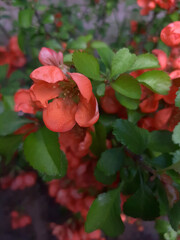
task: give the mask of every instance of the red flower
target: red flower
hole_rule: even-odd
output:
[[[105,112],[111,114],[118,113],[118,112],[121,108],[121,106],[117,99],[116,99],[115,95],[115,91],[110,87],[106,87],[105,94],[102,98],[101,96],[100,102],[101,106],[104,111]]]
[[[14,110],[14,111],[18,112],[21,111],[25,113],[34,114],[36,113],[38,109],[38,108],[34,101],[33,103],[31,96],[30,95],[30,90],[26,89],[20,89],[15,93],[14,98],[15,103]]]
[[[179,108],[173,106],[171,107],[165,108],[161,110],[160,110],[155,114],[154,119],[154,125],[157,131],[158,130],[164,130],[173,131],[174,127],[177,125],[180,120],[180,112]]]
[[[141,85],[142,94],[141,96],[141,100],[142,100],[140,104],[139,105],[140,108],[142,112],[146,113],[150,113],[153,112],[157,110],[159,105],[159,101],[162,97],[162,96],[156,93],[154,93],[150,90],[144,86]]]
[[[43,64],[41,65],[46,65],[50,66],[49,65],[60,67],[63,63],[63,56],[62,52],[59,51],[58,53],[51,49],[44,47],[40,50],[39,57],[39,61]]]
[[[131,20],[130,22],[131,32],[134,33],[137,31],[138,27],[138,22],[134,20]]]
[[[92,141],[92,137],[89,130],[85,128],[82,128],[77,125],[74,125],[76,126],[69,131],[64,133],[61,133],[59,137],[59,141],[61,149],[62,150],[67,154],[68,153],[70,153],[76,157],[83,157],[88,154],[89,150],[90,145],[91,147]]]
[[[141,7],[143,8],[140,12],[141,15],[146,15],[150,12],[149,11],[153,10],[156,6],[156,4],[154,0],[151,1],[147,0],[137,0],[137,4]]]
[[[2,48],[0,45],[0,65],[8,64],[9,62],[9,55],[6,48],[2,46]]]
[[[176,46],[180,44],[180,21],[176,21],[176,22],[171,23],[164,28],[163,29],[161,32],[161,40],[168,46],[172,47]]]
[[[170,8],[175,6],[175,0],[156,0],[156,3],[162,8],[167,10],[170,9]]]
[[[161,67],[161,70],[165,70],[167,66],[168,62],[168,58],[165,52],[159,49],[155,49],[151,52],[156,56],[157,56],[159,63]]]
[[[99,116],[98,106],[97,101],[92,91],[92,87],[91,83],[89,79],[83,75],[79,73],[68,73],[69,77],[67,78],[59,68],[55,66],[43,66],[36,69],[32,72],[30,76],[34,82],[34,83],[30,90],[32,99],[37,102],[43,109],[43,119],[45,124],[51,131],[58,132],[64,132],[68,131],[74,127],[77,122],[80,127],[87,127],[91,126],[98,120]],[[51,100],[51,102],[47,102]]]

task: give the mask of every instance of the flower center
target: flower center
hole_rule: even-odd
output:
[[[76,103],[80,102],[79,101],[79,98],[80,94],[79,90],[77,86],[74,81],[69,80],[71,81],[65,81],[59,82],[59,85],[62,91],[59,97],[64,99],[65,100],[70,100],[70,99],[74,101]]]

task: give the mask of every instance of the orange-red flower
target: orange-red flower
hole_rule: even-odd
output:
[[[30,94],[30,90],[26,89],[20,89],[15,93],[14,98],[15,105],[14,107],[14,111],[18,112],[21,111],[24,113],[35,114],[37,112],[38,108],[35,102],[33,102],[31,97]]]
[[[0,65],[9,64],[8,74],[8,78],[12,72],[18,68],[19,68],[25,65],[26,61],[24,54],[22,52],[19,47],[18,42],[17,36],[12,36],[7,47],[0,47]]]
[[[74,127],[77,122],[80,127],[87,127],[91,126],[98,120],[99,116],[98,106],[97,101],[92,91],[92,87],[91,83],[89,79],[83,75],[79,73],[67,73],[68,77],[67,78],[61,69],[55,66],[43,66],[36,69],[32,72],[30,76],[34,82],[30,90],[31,94],[32,100],[38,103],[43,109],[43,120],[45,124],[51,131],[58,132],[64,132],[68,131]]]
[[[176,21],[172,23],[171,23],[164,28],[163,29],[161,32],[161,36],[160,36],[162,41],[168,46],[172,47],[176,46],[180,44],[180,21]]]
[[[162,8],[167,10],[175,6],[175,0],[156,0],[156,3]]]
[[[137,0],[137,4],[142,8],[140,12],[141,15],[146,15],[150,12],[149,11],[153,10],[156,6],[155,0],[150,0],[152,1],[148,0]]]
[[[159,49],[155,49],[151,52],[158,58],[159,63],[161,67],[160,69],[163,70],[165,70],[167,67],[168,62],[168,58],[165,52]]]
[[[62,150],[67,154],[71,154],[75,157],[79,157],[77,158],[83,157],[88,154],[90,146],[91,146],[92,142],[92,137],[90,133],[90,130],[86,128],[82,128],[77,125],[75,125],[75,127],[69,131],[64,133],[61,133],[59,137],[59,141],[61,149]]]

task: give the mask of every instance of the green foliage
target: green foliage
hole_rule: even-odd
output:
[[[165,153],[168,152],[172,152],[176,150],[177,150],[178,146],[177,145],[173,143],[172,138],[172,133],[168,131],[154,131],[150,133],[149,136],[148,148],[153,151]]]
[[[123,95],[117,92],[115,92],[116,99],[120,102],[120,104],[127,108],[128,109],[132,110],[136,110],[139,106],[139,100],[130,98]]]
[[[136,126],[132,123],[126,120],[118,119],[117,121],[116,119],[113,129],[113,135],[116,137],[117,141],[121,142],[124,145],[131,151],[136,154],[140,154],[144,152],[144,151],[147,147],[148,143],[148,131],[144,129],[140,128]]]
[[[95,124],[95,132],[92,132],[92,144],[90,148],[93,153],[97,156],[100,156],[103,151],[105,151],[106,147],[106,130],[104,126],[99,122]]]
[[[0,136],[4,136],[8,135],[12,133],[25,124],[28,123],[32,122],[31,120],[25,119],[18,117],[17,113],[9,110],[7,110],[0,114]]]
[[[116,91],[125,96],[134,99],[140,99],[141,95],[141,89],[139,84],[135,78],[134,79],[131,75],[125,74],[123,74],[119,76],[115,81],[111,83],[112,88]]]
[[[73,62],[75,66],[78,71],[86,76],[95,80],[101,81],[100,72],[100,70],[99,65],[97,60],[94,56],[84,52],[74,52],[73,55]]]
[[[125,157],[124,151],[123,148],[111,148],[113,149],[109,149],[102,153],[102,154],[99,160],[98,159],[97,167],[102,171],[103,171],[105,175],[109,176],[113,175],[118,172],[123,165],[123,164]]]
[[[119,189],[115,189],[115,190],[108,191],[107,193],[103,193],[98,196],[91,206],[87,216],[85,227],[85,228],[87,232],[91,232],[97,229],[101,229],[102,230],[109,236],[113,237],[117,236],[123,232],[124,230],[124,226],[122,221],[120,217],[120,193]]]
[[[168,217],[171,225],[174,230],[177,231],[179,227],[180,223],[180,201],[176,202],[172,208],[170,210],[168,214]]]
[[[129,71],[133,71],[142,69],[159,68],[159,63],[156,57],[152,54],[146,53],[147,54],[142,54],[138,56],[137,56],[136,60],[129,70]]]
[[[96,91],[98,96],[104,96],[105,92],[105,85],[106,84],[103,83],[99,84]]]
[[[180,123],[178,123],[178,126],[177,124],[173,131],[172,139],[175,144],[179,144],[180,146]]]
[[[176,93],[175,106],[180,108],[180,88]]]
[[[22,136],[20,135],[8,135],[6,136],[0,136],[0,155],[4,156],[7,160],[8,163],[11,159],[14,153],[17,149],[22,140]]]
[[[96,167],[94,171],[94,175],[97,181],[98,181],[106,185],[110,185],[115,181],[117,177],[116,174],[107,176],[106,174],[97,167]]]
[[[135,54],[131,54],[127,48],[122,48],[124,49],[120,49],[114,56],[112,60],[111,75],[113,77],[117,75],[121,74],[128,71],[134,63],[136,60],[136,56]]]
[[[67,165],[67,161],[65,155],[60,149],[60,147],[58,141],[58,137],[57,133],[52,132],[46,128],[45,127],[40,129],[36,132],[35,133],[31,133],[26,139],[24,145],[24,152],[26,159],[32,167],[39,171],[39,172],[44,173],[48,175],[63,177],[66,173]]]
[[[34,11],[32,9],[28,8],[26,9],[21,10],[20,9],[18,18],[19,24],[19,26],[23,28],[29,28],[31,26],[32,22],[32,18],[34,14]]]
[[[144,220],[153,220],[158,217],[160,213],[159,210],[159,205],[156,199],[151,190],[147,185],[143,184],[137,191],[126,201],[123,207],[124,213],[129,216],[136,218],[140,218]]]
[[[171,85],[171,81],[170,78],[167,73],[163,72],[164,71],[153,70],[151,71],[149,71],[142,74],[138,77],[137,78],[140,83],[144,85],[150,89],[155,92],[163,95],[167,95]]]
[[[8,68],[8,65],[1,65],[0,68],[0,82],[4,81],[5,80]]]
[[[114,54],[114,53],[109,47],[106,47],[102,48],[97,48],[97,51],[102,61],[105,65],[107,67],[110,69],[111,68],[111,64]]]

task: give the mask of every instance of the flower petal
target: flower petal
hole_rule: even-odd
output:
[[[64,132],[68,131],[73,128],[76,123],[75,120],[75,113],[77,109],[77,105],[72,101],[70,102],[65,100],[61,98],[53,100],[51,103],[49,103],[47,108],[43,110],[43,120],[47,128],[55,132]]]
[[[87,77],[82,74],[78,73],[68,73],[73,80],[77,85],[82,96],[89,102],[93,93],[92,92],[92,87],[91,82]]]
[[[30,91],[31,97],[33,101],[37,101],[40,105],[42,108],[46,108],[48,105],[48,100],[54,99],[54,98],[58,97],[61,92],[61,88],[60,90],[58,83],[54,84],[52,84],[44,82],[38,82],[40,83],[36,83],[31,86]]]
[[[65,76],[62,71],[58,67],[54,66],[42,66],[36,69],[30,74],[30,78],[35,82],[44,81],[50,83],[55,83],[61,81],[65,79]]]
[[[30,90],[25,89],[21,89],[17,91],[14,96],[15,105],[14,107],[14,111],[18,112],[21,111],[25,113],[35,114],[37,110],[37,109],[34,102],[32,100],[30,94]]]
[[[59,67],[62,63],[63,65],[63,54],[60,52],[58,53],[51,49],[44,47],[40,50],[39,56],[39,60],[42,64],[43,65],[50,65]]]
[[[162,70],[166,69],[168,62],[168,58],[165,52],[159,49],[155,49],[151,52],[156,56],[157,56],[158,60]]]
[[[172,47],[176,46],[180,44],[180,21],[176,21],[172,23],[171,23],[164,28],[162,30],[160,36],[162,41],[168,46]]]
[[[89,127],[96,123],[98,121],[99,117],[99,113],[98,104],[96,99],[94,95],[93,94],[89,102],[87,102],[87,100],[82,97],[81,96],[80,102],[79,102],[77,111],[75,115],[75,119],[79,126],[80,125],[82,127]]]

